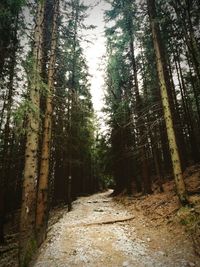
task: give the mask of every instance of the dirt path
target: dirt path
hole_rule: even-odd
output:
[[[61,219],[51,227],[48,234],[48,238],[41,248],[35,263],[33,267],[71,267],[75,266],[80,267],[142,267],[144,266],[149,267],[153,266],[158,267],[172,266],[176,267],[185,266],[185,267],[200,266],[200,262],[194,256],[191,243],[186,239],[179,238],[177,242],[173,232],[169,232],[166,228],[161,229],[151,226],[141,212],[135,210],[134,214],[126,209],[107,195],[111,192],[107,192],[87,197],[82,197],[73,203],[73,209],[70,213],[64,212]]]

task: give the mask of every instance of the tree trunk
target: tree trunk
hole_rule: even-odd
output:
[[[200,110],[199,91],[195,84],[194,79],[196,78],[193,75],[193,69],[192,69],[188,53],[186,51],[187,64],[188,62],[189,69],[190,79],[193,93],[195,101],[197,112],[197,116],[198,126],[200,129]]]
[[[6,108],[5,125],[3,135],[3,144],[2,159],[3,159],[2,163],[2,167],[0,171],[0,226],[0,243],[4,243],[4,222],[6,215],[6,199],[5,201],[6,193],[7,189],[8,179],[6,179],[8,176],[8,172],[10,168],[9,164],[10,156],[9,150],[10,144],[9,146],[10,136],[10,122],[12,109],[13,99],[13,90],[14,74],[16,62],[17,41],[18,19],[18,14],[15,19],[15,24],[14,35],[11,41],[12,46],[10,47],[12,48],[10,56],[9,69],[9,79],[8,88],[7,103],[4,101],[2,113],[4,113],[4,109]],[[3,121],[3,115],[5,114],[2,114],[2,123]]]
[[[0,114],[0,132],[2,129],[2,127],[4,119],[4,115],[6,107],[6,103],[7,95],[5,94],[4,93],[1,97],[1,101],[3,102],[2,107]]]
[[[197,139],[195,134],[193,122],[191,114],[190,105],[190,104],[188,101],[187,95],[187,91],[183,75],[181,67],[180,58],[178,51],[177,52],[177,60],[176,67],[178,75],[181,95],[184,109],[186,121],[186,123],[188,130],[189,140],[191,148],[192,156],[194,160],[196,163],[199,162],[199,152]],[[178,63],[178,67],[177,65]]]
[[[40,98],[41,76],[42,47],[43,41],[43,33],[44,11],[45,1],[38,1],[36,24],[34,35],[33,60],[32,73],[32,77],[30,77],[29,91],[30,95],[29,94],[31,108],[27,116],[27,134],[26,139],[25,158],[25,162],[22,195],[22,201],[20,223],[20,254],[19,256],[20,266],[27,266],[36,248],[35,229],[35,222],[36,200],[36,191],[38,175],[38,149],[39,139],[40,117],[39,110]]]
[[[146,150],[145,146],[146,146],[148,142],[146,141],[147,139],[145,131],[145,124],[144,120],[141,115],[142,111],[143,105],[141,97],[139,93],[139,88],[137,74],[137,68],[135,60],[134,50],[133,35],[133,34],[131,29],[129,33],[130,35],[130,43],[131,61],[133,72],[134,90],[136,102],[136,111],[137,117],[136,126],[138,127],[139,133],[139,146],[140,146],[139,150],[141,162],[142,169],[143,183],[143,191],[145,194],[148,193],[152,193],[151,185],[151,181],[150,177]],[[146,142],[142,141],[142,137]]]
[[[180,20],[180,21],[182,28],[183,34],[185,38],[186,46],[187,44],[188,49],[197,79],[198,85],[199,87],[200,85],[200,55],[197,43],[197,39],[196,39],[192,23],[190,11],[187,6],[182,5],[181,1],[179,0],[175,1],[172,1],[171,4],[173,7],[177,15],[177,16]]]
[[[52,100],[54,88],[54,75],[56,54],[57,38],[56,34],[57,30],[57,21],[59,10],[59,0],[55,0],[54,7],[54,11],[52,28],[51,41],[51,46],[50,59],[48,73],[48,87],[49,91],[46,100],[46,106],[44,122],[44,128],[42,146],[41,162],[38,187],[37,198],[36,222],[36,226],[37,242],[39,246],[45,239],[46,237],[46,232],[48,217],[48,194],[49,174],[50,152],[51,141],[52,123]]]
[[[183,205],[188,203],[187,195],[183,178],[180,159],[179,153],[176,140],[174,128],[172,120],[171,108],[170,108],[168,92],[167,91],[166,81],[164,73],[163,60],[164,56],[161,49],[162,45],[161,41],[160,34],[159,26],[157,22],[157,17],[156,13],[155,0],[147,0],[148,6],[148,10],[150,19],[151,27],[153,38],[154,49],[155,51],[157,68],[160,85],[161,96],[164,113],[165,123],[166,123],[167,133],[170,150],[173,168],[173,171],[176,185],[177,193],[179,197],[180,201]]]

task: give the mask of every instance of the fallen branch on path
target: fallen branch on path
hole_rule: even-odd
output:
[[[115,223],[129,221],[135,219],[135,216],[131,216],[133,217],[124,218],[120,219],[110,220],[98,222],[88,223],[76,225],[70,227],[70,228],[73,227],[71,228],[76,227],[80,227],[85,226],[83,227],[92,226],[100,225],[109,224],[113,224]]]

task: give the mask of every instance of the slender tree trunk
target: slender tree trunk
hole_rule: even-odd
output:
[[[168,91],[169,103],[171,109],[172,117],[173,122],[176,127],[174,127],[177,143],[178,149],[180,152],[180,158],[182,169],[185,169],[186,165],[187,159],[186,147],[183,133],[183,128],[182,126],[180,112],[176,94],[175,89],[171,67],[169,60],[165,60],[163,57],[162,61],[165,71],[164,70],[165,75],[167,90]],[[165,52],[161,50],[161,54],[165,54]]]
[[[200,84],[200,54],[199,49],[197,43],[197,42],[194,31],[192,24],[191,18],[189,12],[190,11],[187,11],[188,19],[189,28],[189,32],[190,46],[188,43],[188,45],[190,48],[191,53],[195,71],[198,78],[199,86]]]
[[[3,102],[2,107],[0,114],[0,131],[2,131],[2,127],[4,119],[4,114],[6,107],[6,103],[7,95],[5,94],[3,94],[2,99]]]
[[[165,174],[169,174],[169,170],[170,172],[172,168],[172,165],[170,151],[169,145],[167,137],[166,125],[165,125],[164,121],[161,121],[159,124],[159,129],[161,140],[161,145],[162,155],[164,167],[164,172]]]
[[[178,63],[177,69],[177,73],[179,69],[180,90],[183,104],[185,114],[186,122],[188,130],[189,140],[191,148],[192,156],[195,162],[198,162],[199,160],[199,155],[198,142],[195,140],[197,139],[195,134],[192,117],[191,114],[190,106],[188,102],[187,93],[187,91],[183,75],[180,61],[180,57],[177,51],[177,65]]]
[[[8,166],[9,156],[9,150],[10,130],[10,125],[11,111],[13,95],[13,86],[14,70],[15,64],[16,63],[12,62],[13,66],[11,68],[10,78],[9,87],[7,106],[6,122],[5,124],[3,142],[3,151],[2,156],[3,154],[3,160],[1,173],[0,184],[0,196],[1,200],[0,209],[0,242],[4,242],[4,235],[3,231],[4,227],[4,222],[6,214],[6,204],[5,200],[7,188],[6,177],[8,176],[9,164]],[[15,57],[14,60],[15,62]]]
[[[68,211],[71,211],[72,205],[71,206],[72,198],[71,192],[72,182],[72,146],[71,142],[72,132],[72,123],[71,112],[70,102],[73,101],[72,96],[73,92],[71,92],[69,93],[68,102],[68,153],[69,151],[68,158],[68,163],[67,170],[68,170],[66,179],[67,179],[67,196]]]
[[[149,171],[146,149],[147,141],[146,144],[142,140],[143,137],[146,142],[145,131],[145,123],[142,117],[141,118],[142,109],[143,105],[141,97],[139,93],[139,88],[137,74],[137,68],[135,60],[134,50],[133,35],[132,30],[130,30],[130,44],[131,60],[133,72],[134,88],[135,97],[136,101],[136,107],[137,119],[136,126],[138,127],[139,133],[139,143],[140,149],[139,147],[141,161],[143,180],[143,189],[144,193],[152,193],[151,185],[151,181]]]
[[[48,217],[48,196],[49,174],[50,152],[51,143],[52,121],[52,100],[54,88],[54,75],[56,55],[57,38],[56,34],[57,30],[57,21],[59,10],[59,0],[55,0],[54,7],[54,11],[52,27],[51,42],[51,46],[50,59],[48,73],[48,87],[49,91],[46,100],[46,108],[44,122],[44,127],[42,147],[41,158],[41,164],[40,168],[38,189],[37,198],[36,222],[36,226],[37,242],[39,246],[46,238],[46,233]]]
[[[10,144],[9,146],[10,134],[10,126],[11,112],[13,100],[13,90],[14,74],[16,62],[17,41],[18,19],[18,14],[15,19],[15,28],[14,35],[11,42],[12,46],[10,47],[12,48],[10,56],[9,69],[9,80],[8,87],[7,104],[4,100],[3,110],[2,110],[4,114],[4,110],[6,107],[5,125],[3,135],[3,144],[2,159],[3,159],[1,172],[0,175],[0,229],[0,243],[4,243],[4,222],[6,215],[6,203],[5,199],[6,195],[8,180],[5,178],[8,176],[10,155],[9,150]],[[3,114],[2,115],[2,123],[3,121]]]
[[[32,72],[32,76],[30,80],[30,85],[29,90],[30,96],[30,102],[32,107],[27,116],[27,134],[26,139],[25,158],[24,177],[23,182],[22,201],[20,223],[20,254],[19,256],[20,266],[27,266],[36,248],[35,227],[36,196],[36,191],[38,175],[38,151],[39,139],[40,117],[39,109],[40,101],[41,74],[42,52],[43,38],[43,34],[44,12],[45,1],[38,1],[36,24],[34,35],[33,60]]]
[[[191,59],[194,69],[195,73],[197,78],[198,86],[200,86],[200,55],[198,47],[197,42],[194,31],[191,19],[190,10],[188,10],[188,7],[184,6],[186,7],[183,6],[180,0],[176,0],[178,1],[172,1],[171,3],[176,13],[178,18],[180,18],[180,22],[182,26],[182,30],[184,35],[186,44],[188,48],[188,49]]]
[[[160,192],[164,192],[163,185],[163,183],[164,179],[162,170],[161,165],[161,164],[158,151],[159,151],[157,147],[157,144],[153,144],[156,146],[152,148],[153,150],[153,154],[154,160],[156,171],[158,178],[158,183]]]
[[[153,131],[150,128],[149,131],[149,135],[151,140],[152,154],[156,171],[156,172],[158,179],[158,183],[160,191],[160,192],[164,192],[163,186],[162,186],[164,179],[164,177],[162,169],[161,161],[159,153],[158,142],[158,133],[157,135],[158,130],[157,129]],[[149,114],[148,116],[147,114],[148,118],[148,124],[150,124]]]
[[[153,38],[154,49],[155,51],[157,68],[160,85],[161,96],[164,113],[165,123],[166,123],[167,133],[169,144],[172,162],[175,181],[176,185],[177,193],[179,197],[181,203],[184,204],[188,203],[187,195],[183,178],[180,159],[179,153],[176,140],[174,128],[172,120],[171,108],[170,108],[168,92],[167,91],[166,81],[164,73],[163,60],[164,55],[162,53],[162,46],[161,42],[159,26],[157,22],[157,17],[156,13],[155,0],[147,0],[148,6],[148,10],[150,19],[151,27]]]
[[[189,129],[188,122],[186,118],[187,118],[187,113],[185,101],[185,96],[183,94],[183,90],[181,81],[180,77],[180,73],[179,73],[180,71],[178,67],[176,56],[174,54],[174,59],[175,67],[177,75],[178,83],[180,89],[182,102],[182,107],[183,109],[182,120],[181,117],[179,118],[182,123],[182,128],[186,121],[187,128],[188,134],[189,132],[190,130]],[[188,135],[187,133],[186,136],[186,142],[188,142]],[[188,146],[188,143],[187,144]]]
[[[188,53],[186,51],[186,56],[189,68],[190,78],[191,85],[192,87],[193,93],[195,100],[195,102],[197,110],[197,116],[198,126],[200,129],[200,105],[199,96],[199,92],[198,87],[197,89],[194,81],[194,77],[192,71],[192,69]]]
[[[161,166],[161,160],[159,156],[158,141],[159,140],[158,138],[157,129],[152,131],[152,129],[150,129],[151,121],[149,113],[147,113],[146,117],[147,119],[148,131],[150,139],[152,151],[152,155],[154,162],[155,167],[157,176],[158,176],[158,183],[160,191],[161,192],[165,191],[163,189],[162,182],[163,184],[163,172]],[[145,75],[145,72],[142,73],[143,77],[144,96],[145,102],[144,104],[147,108],[148,104],[148,94],[147,87],[148,87]],[[143,67],[145,65],[144,61],[144,57],[142,49],[142,46],[141,45],[142,63]],[[156,117],[156,115],[154,119],[158,119]]]

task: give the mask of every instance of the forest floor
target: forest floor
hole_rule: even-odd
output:
[[[155,193],[155,195],[131,197],[109,197],[111,191],[80,198],[73,203],[73,210],[68,213],[67,210],[58,210],[56,214],[52,217],[47,239],[40,249],[36,259],[33,264],[34,267],[105,267],[149,267],[153,266],[158,267],[185,267],[200,266],[200,259],[196,254],[193,245],[191,231],[185,231],[185,226],[187,223],[187,219],[191,220],[191,216],[188,217],[188,212],[187,208],[180,208],[178,201],[173,189],[173,182],[169,182],[164,185],[165,193]]]

